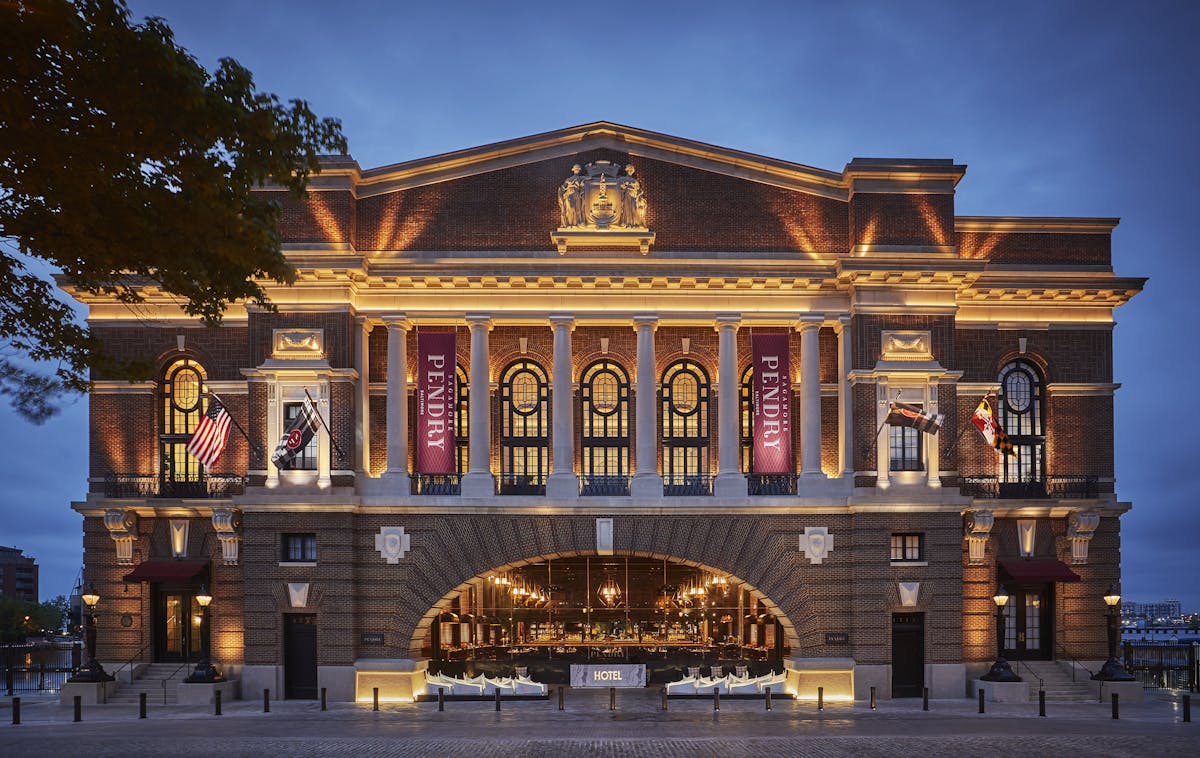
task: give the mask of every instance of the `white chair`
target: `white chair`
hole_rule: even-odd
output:
[[[763,691],[766,687],[770,687],[773,694],[781,694],[784,690],[786,683],[786,673],[780,673],[778,674],[772,673],[759,677],[754,680],[759,691]]]

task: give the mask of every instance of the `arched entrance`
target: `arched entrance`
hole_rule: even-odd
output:
[[[689,668],[721,666],[733,671],[739,666],[755,672],[782,669],[784,659],[796,646],[796,631],[777,605],[751,584],[718,568],[667,556],[633,552],[603,555],[592,552],[548,554],[493,568],[457,586],[430,609],[418,626],[409,647],[415,656],[429,660],[430,671],[452,674],[510,674],[522,668],[541,682],[565,682],[572,663],[605,662],[645,663],[650,683],[679,680]]]

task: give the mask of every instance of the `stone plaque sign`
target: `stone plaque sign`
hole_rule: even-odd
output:
[[[384,633],[378,632],[365,632],[360,634],[360,644],[369,645],[382,645],[385,641],[385,637]]]
[[[848,633],[844,632],[826,632],[824,636],[826,645],[844,645],[849,643]]]
[[[572,664],[570,668],[571,688],[588,687],[603,687],[641,688],[646,686],[646,666],[642,664]]]

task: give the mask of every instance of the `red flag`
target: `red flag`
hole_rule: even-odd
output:
[[[456,334],[452,332],[419,332],[417,340],[418,358],[417,362],[418,382],[416,412],[415,464],[417,473],[438,474],[452,474],[456,472],[456,454],[455,417],[457,394],[456,371]]]
[[[794,472],[792,452],[789,334],[754,334],[752,338],[753,368],[753,473],[770,474],[785,474]]]
[[[209,401],[207,410],[194,432],[187,445],[187,452],[207,468],[211,467],[219,457],[226,446],[231,422],[231,418],[219,400],[214,397]]]

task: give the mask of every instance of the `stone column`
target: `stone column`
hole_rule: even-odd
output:
[[[387,400],[386,404],[387,430],[387,468],[383,477],[388,480],[388,492],[404,496],[410,495],[408,464],[408,424],[407,333],[411,325],[405,314],[394,314],[384,317],[388,338],[387,363]]]
[[[282,434],[281,412],[282,410],[279,395],[281,390],[275,377],[271,377],[267,383],[267,391],[268,395],[266,424],[267,432],[267,441],[263,453],[266,476],[265,487],[274,488],[278,486],[280,482],[279,468],[273,463],[271,459]]]
[[[877,433],[875,439],[877,480],[876,487],[880,489],[887,489],[890,485],[890,433],[884,422],[889,411],[888,385],[885,379],[880,379],[876,387],[876,418],[875,422]]]
[[[849,377],[853,364],[851,321],[850,316],[842,316],[838,321],[836,329],[839,340],[838,371],[839,435],[839,473],[844,478],[853,478],[854,471],[853,450],[853,392]]]
[[[933,488],[941,487],[940,476],[940,440],[941,434],[930,435],[921,433],[922,441],[925,446],[925,463],[927,475],[927,486]],[[938,386],[936,380],[931,380],[926,387],[926,397],[924,407],[927,412],[937,415],[938,411]]]
[[[360,317],[355,320],[358,327],[358,349],[356,355],[355,368],[358,373],[358,389],[356,413],[356,442],[359,454],[356,469],[357,476],[364,478],[370,476],[370,390],[369,337],[374,323],[366,317]]]
[[[658,317],[653,315],[641,315],[634,318],[637,337],[636,398],[636,473],[631,482],[631,495],[640,498],[663,498],[663,483],[657,467],[658,443],[657,414],[657,384],[654,333],[658,325]]]
[[[332,441],[327,425],[331,419],[330,408],[330,382],[327,378],[322,380],[316,404],[317,411],[325,421],[321,423],[317,433],[318,443],[318,471],[317,484],[320,489],[328,489],[331,485],[331,465]]]
[[[495,495],[495,482],[490,467],[490,446],[491,442],[490,405],[489,334],[493,325],[490,314],[468,314],[467,319],[471,332],[469,379],[469,470],[463,477],[461,491],[463,497],[490,497]]]
[[[573,316],[566,314],[551,314],[550,319],[553,331],[553,384],[552,407],[552,437],[553,453],[552,470],[547,482],[547,495],[556,498],[577,498],[579,494],[579,482],[574,470],[575,453],[573,415],[573,374],[571,337],[575,324]]]
[[[717,315],[716,329],[719,335],[718,402],[718,472],[714,484],[714,495],[718,497],[747,497],[747,479],[740,471],[739,458],[740,439],[738,403],[740,396],[738,377],[736,337],[741,318],[739,314]]]
[[[801,478],[824,478],[821,466],[821,424],[819,330],[822,317],[804,317],[797,328],[801,336]]]

